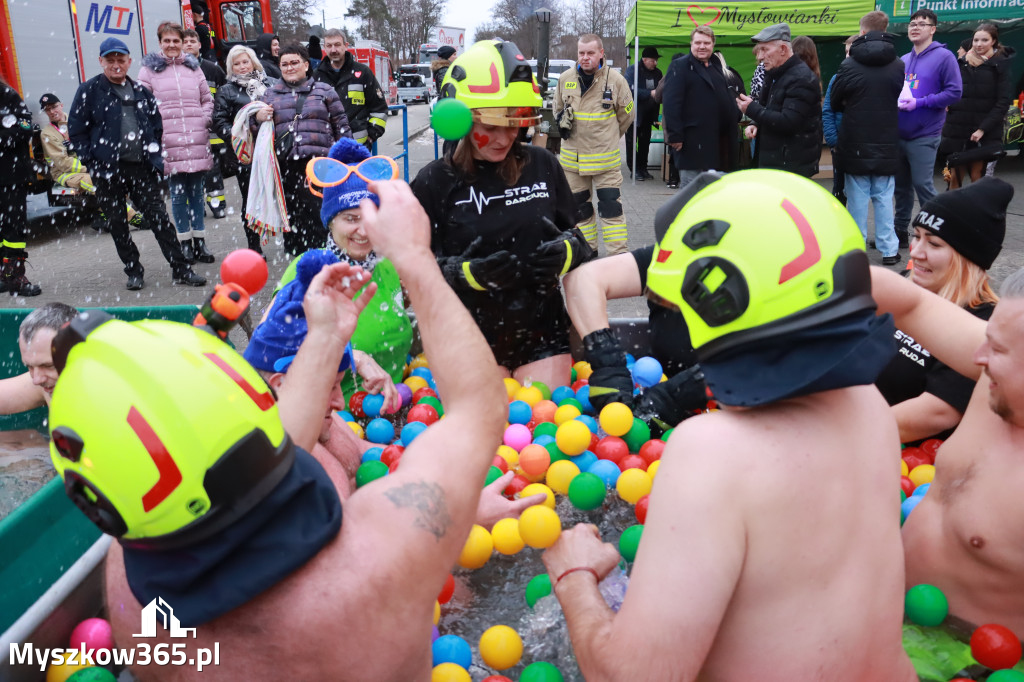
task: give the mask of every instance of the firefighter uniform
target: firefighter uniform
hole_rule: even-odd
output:
[[[593,248],[597,248],[597,226],[600,221],[603,241],[609,254],[627,253],[627,227],[620,198],[620,189],[622,184],[620,140],[634,120],[634,104],[629,86],[624,77],[603,63],[591,79],[582,74],[578,66],[560,74],[554,101],[555,116],[571,116],[572,128],[568,137],[564,133],[559,158],[578,206],[578,226]],[[592,189],[597,199],[597,218],[594,212],[591,195]]]
[[[314,73],[314,78],[334,88],[342,102],[355,140],[371,147],[373,142],[384,134],[388,110],[386,99],[376,78],[368,66],[356,61],[352,53],[346,51],[346,58],[340,70],[335,70],[327,58],[322,60]]]

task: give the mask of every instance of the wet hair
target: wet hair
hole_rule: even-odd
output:
[[[993,40],[993,50],[998,52],[1001,48],[1001,45],[999,41],[999,30],[996,24],[990,22],[986,22],[981,24],[977,27],[972,35],[972,42],[973,40],[973,35],[980,31],[983,31],[989,34]]]
[[[162,37],[167,33],[176,33],[180,39],[184,42],[185,32],[181,25],[170,21],[165,21],[160,23],[157,30],[158,39],[162,40]]]
[[[696,34],[701,34],[706,36],[710,38],[713,43],[717,41],[713,29],[709,26],[704,25],[697,27],[691,31],[690,38],[691,42]]]
[[[908,21],[912,21],[916,19],[923,19],[934,25],[938,24],[938,18],[934,11],[926,8],[922,8],[913,13],[910,17]]]
[[[580,36],[577,43],[587,43],[596,42],[599,49],[603,49],[603,42],[601,38],[597,35],[593,33],[588,33]]]
[[[822,85],[819,59],[814,41],[807,36],[800,35],[793,39],[792,44],[793,53],[799,57],[815,74],[819,81],[819,87]]]
[[[183,32],[183,40],[190,37],[199,40],[199,36],[198,32],[192,29],[185,29]]]
[[[24,318],[19,328],[19,339],[27,343],[31,341],[40,329],[52,329],[55,333],[72,320],[79,313],[74,307],[58,302],[52,302],[35,309]]]
[[[290,54],[299,56],[303,61],[310,62],[309,54],[306,48],[300,44],[294,42],[280,47],[278,58],[279,60],[285,56]]]
[[[888,27],[889,19],[885,12],[875,10],[865,14],[860,20],[859,25],[860,29],[866,33],[874,31],[885,32]]]
[[[1019,299],[1024,298],[1024,268],[1021,268],[1007,278],[1003,283],[1000,290],[1000,296],[1005,299]]]

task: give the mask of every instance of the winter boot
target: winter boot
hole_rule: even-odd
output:
[[[215,257],[206,247],[204,238],[193,238],[195,259],[202,263],[215,263]]]
[[[261,255],[264,255],[264,261],[266,258],[262,251],[260,235],[258,233],[246,226],[244,230],[247,242],[247,248],[256,252]]]
[[[217,197],[212,197],[207,199],[207,205],[214,219],[221,219],[226,217],[226,209],[224,199],[221,195]]]
[[[2,271],[2,277],[5,290],[13,296],[22,296],[29,297],[41,295],[41,288],[37,285],[33,284],[27,279],[25,263],[27,258],[27,252],[23,249],[9,250],[3,260]]]
[[[193,251],[193,244],[191,239],[180,240],[180,245],[185,262],[190,265],[195,263],[196,261],[195,255]]]

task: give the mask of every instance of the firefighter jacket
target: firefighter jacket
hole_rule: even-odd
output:
[[[568,139],[563,139],[559,158],[564,170],[581,175],[595,175],[619,168],[621,164],[620,140],[626,130],[634,121],[634,104],[630,88],[625,78],[602,62],[601,67],[595,72],[592,83],[586,88],[578,66],[560,74],[554,100],[554,112],[557,117],[567,106],[572,109],[573,129]]]
[[[334,70],[329,59],[323,59],[314,73],[314,78],[334,88],[343,103],[353,136],[358,142],[367,143],[367,136],[372,141],[383,135],[386,124],[388,106],[381,87],[369,67],[356,61],[352,53],[346,53],[346,58],[341,70]]]
[[[50,169],[51,178],[55,181],[62,184],[67,177],[79,173],[89,173],[83,163],[68,149],[70,145],[67,134],[67,123],[62,123],[59,127],[51,122],[42,128],[40,135],[46,162]]]

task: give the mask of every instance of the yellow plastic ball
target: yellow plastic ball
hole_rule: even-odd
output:
[[[481,526],[473,525],[458,560],[459,565],[468,569],[477,569],[485,565],[490,558],[494,548],[493,540],[489,532]]]
[[[75,673],[79,671],[93,666],[79,662],[75,664],[66,664],[62,662],[72,655],[70,654],[52,654],[50,660],[54,660],[53,656],[59,657],[61,662],[52,663],[48,668],[46,674],[46,682],[64,682]],[[80,661],[80,656],[75,656],[75,661]]]
[[[904,459],[900,459],[901,469],[901,476],[908,476],[909,472],[909,467]]]
[[[563,423],[558,428],[555,435],[556,443],[559,449],[568,456],[575,456],[581,454],[589,447],[591,440],[591,430],[582,422],[574,419]]]
[[[519,527],[520,535],[525,542],[532,547],[541,549],[549,547],[556,542],[561,533],[561,521],[557,513],[552,509],[544,505],[535,505],[526,509],[521,515],[519,521]]]
[[[648,466],[647,473],[653,481],[655,478],[660,466],[661,460],[656,460]]]
[[[446,662],[440,664],[432,669],[431,682],[473,682],[469,672],[455,663]]]
[[[422,353],[420,353],[410,362],[408,366],[410,370],[427,367],[429,366],[426,356]]]
[[[510,469],[515,468],[519,462],[519,454],[515,449],[505,445],[499,445],[496,453],[504,459]]]
[[[542,483],[531,483],[523,488],[520,494],[520,499],[525,498],[540,493],[544,493],[546,497],[543,505],[553,510],[555,507],[555,498],[554,494],[550,488]]]
[[[615,436],[622,436],[629,432],[633,424],[633,414],[629,407],[621,403],[610,403],[603,408],[599,415],[599,422],[601,427],[607,434]]]
[[[506,518],[498,521],[493,527],[491,533],[493,540],[495,549],[500,553],[504,555],[513,555],[522,550],[525,544],[519,533],[518,519],[512,518]]]
[[[433,612],[433,624],[437,625],[439,622],[441,614],[441,609],[439,601],[435,601]]]
[[[422,377],[418,376],[410,376],[403,381],[403,382],[413,393],[422,388],[429,386],[428,382]]]
[[[523,651],[523,643],[521,638],[513,628],[505,625],[496,625],[487,629],[481,637],[479,644],[479,651],[484,662],[489,666],[497,670],[505,670],[518,664],[521,659]]]
[[[926,464],[921,464],[909,472],[909,477],[916,487],[932,482],[935,475],[935,469],[934,465]]]
[[[649,494],[652,488],[653,482],[649,474],[641,469],[628,469],[620,475],[616,483],[616,489],[620,497],[631,504],[635,504],[643,496]]]
[[[580,472],[579,466],[568,460],[560,460],[551,464],[547,472],[546,481],[547,485],[554,491],[562,495],[567,495],[570,483]]]
[[[581,415],[581,411],[573,405],[568,404],[559,407],[556,409],[553,420],[556,425],[561,425],[575,419]]]
[[[511,377],[505,377],[503,380],[509,400],[513,399],[516,393],[522,386],[517,380]]]
[[[584,379],[589,379],[593,371],[589,363],[585,361],[579,361],[574,364],[572,368],[576,370],[577,376],[577,380]]]
[[[365,434],[362,426],[355,421],[346,422],[348,425],[359,439],[364,439]]]
[[[531,408],[542,400],[544,399],[543,394],[539,388],[532,386],[523,386],[516,391],[513,397],[516,400],[520,400],[527,403]]]

